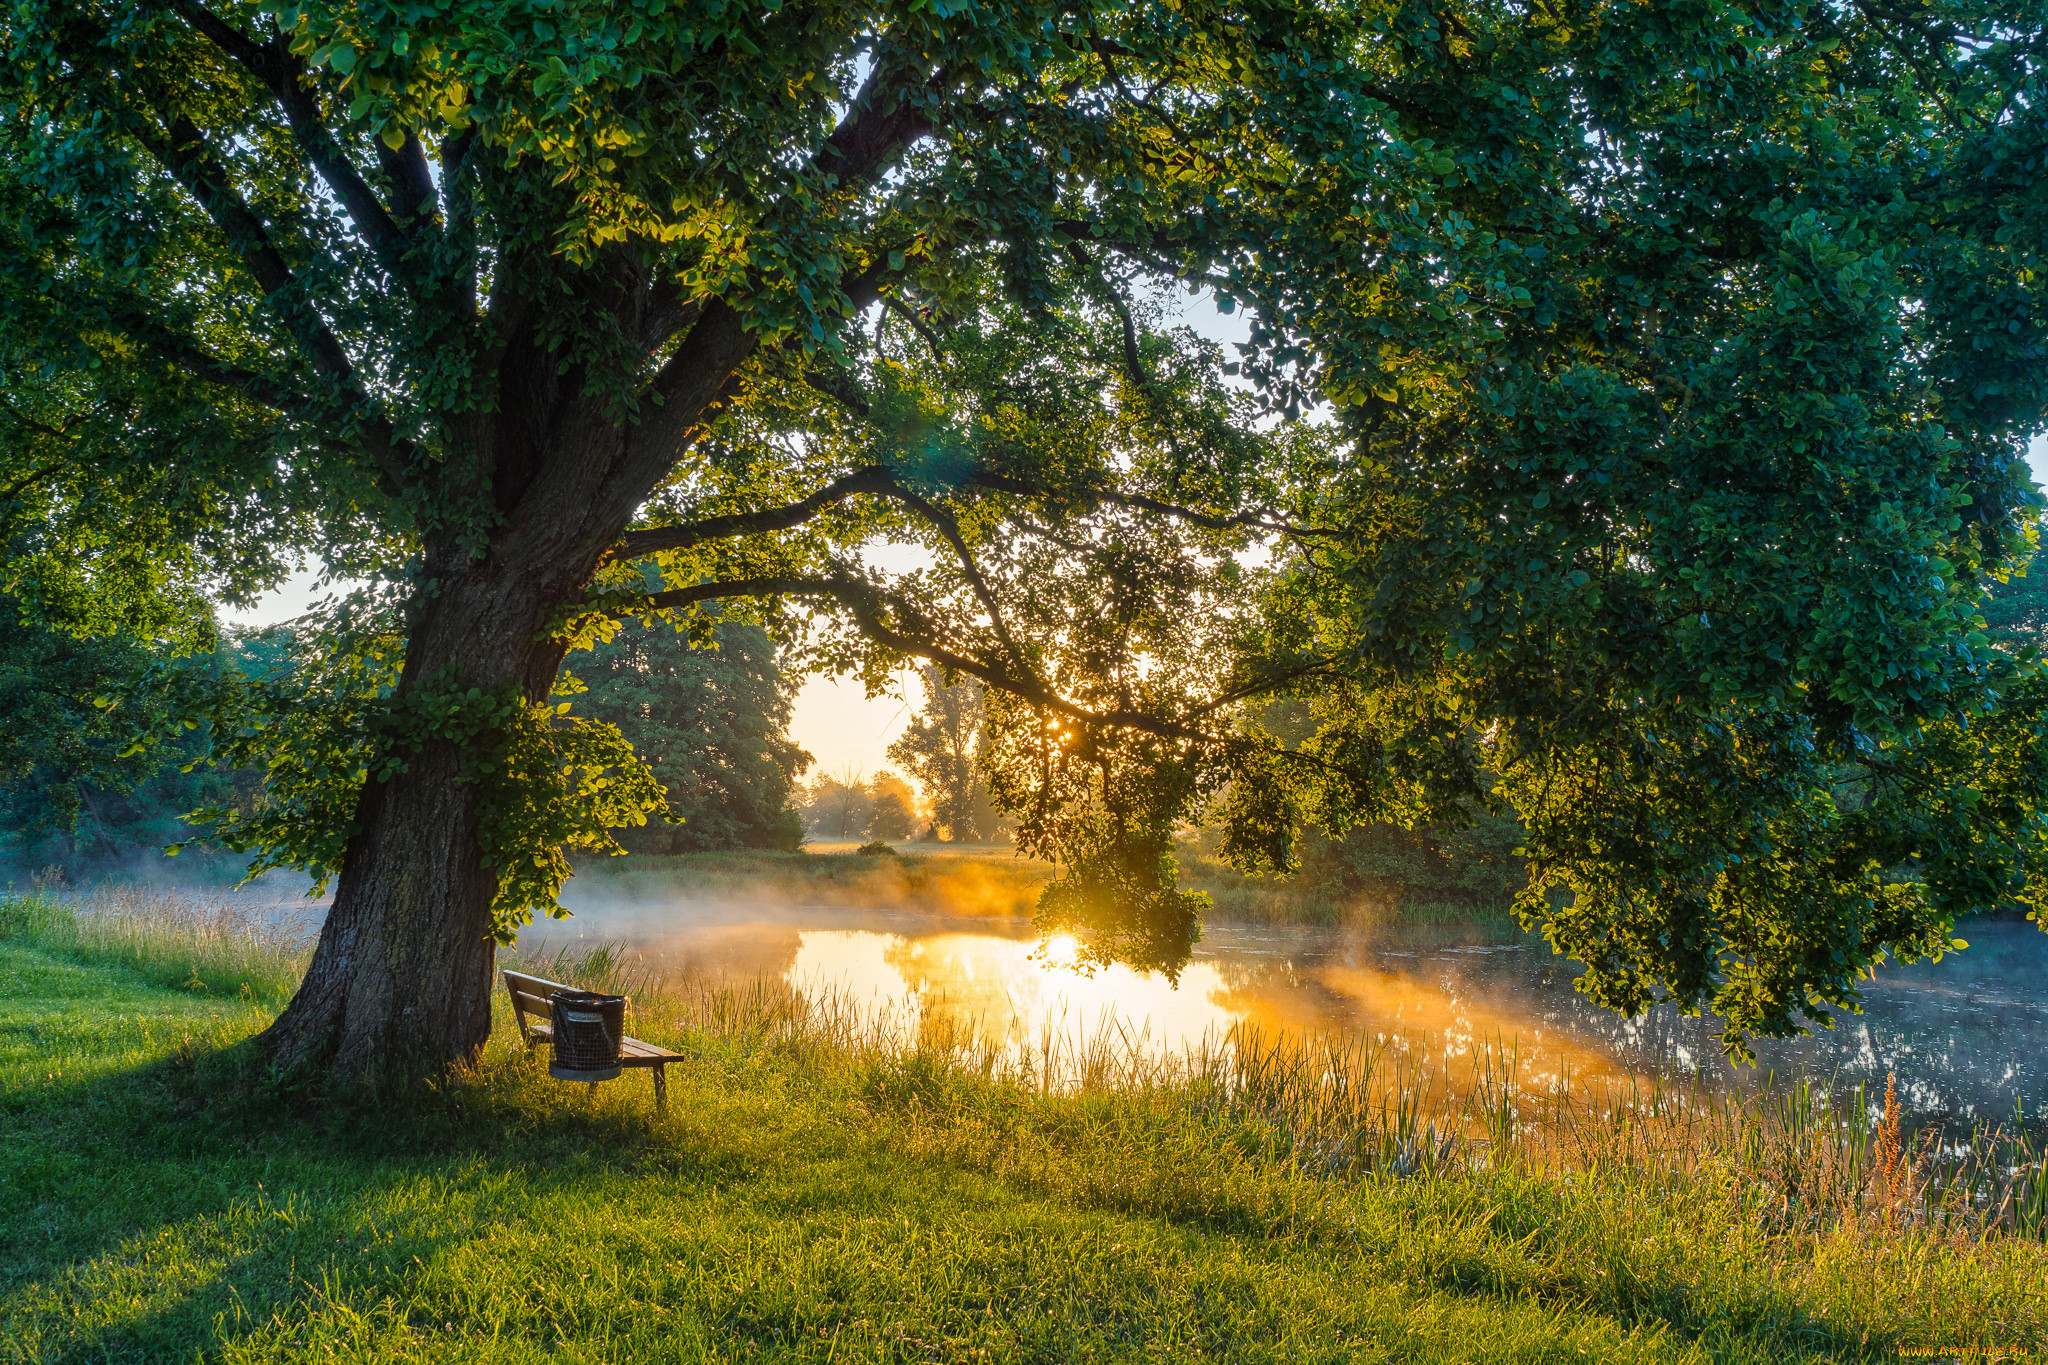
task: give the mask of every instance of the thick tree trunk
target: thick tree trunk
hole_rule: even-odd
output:
[[[365,789],[358,811],[359,830],[350,849],[306,979],[288,1008],[266,1035],[275,1064],[286,1069],[306,1064],[357,1075],[384,1068],[415,1069],[472,1060],[488,1037],[494,948],[487,935],[496,878],[483,867],[478,846],[475,787],[455,780],[460,756],[439,745],[416,758],[407,773]]]
[[[580,377],[563,378],[551,348],[525,344],[503,363],[500,410],[450,424],[489,456],[489,487],[471,490],[494,501],[499,518],[482,555],[458,526],[426,550],[400,690],[478,687],[491,694],[513,685],[537,703],[551,692],[564,652],[548,635],[551,613],[578,595],[733,374],[756,345],[733,310],[714,303],[692,327],[686,349],[671,360],[658,419],[622,428],[604,398],[587,395]],[[487,934],[497,881],[479,846],[479,791],[459,778],[474,755],[444,744],[406,755],[408,770],[364,789],[333,904],[302,988],[264,1038],[278,1067],[323,1066],[346,1075],[391,1067],[416,1071],[471,1061],[489,1036],[493,949]]]
[[[405,755],[406,771],[365,787],[333,903],[301,989],[264,1038],[279,1069],[309,1066],[352,1076],[383,1071],[426,1071],[473,1060],[489,1036],[494,953],[488,930],[497,881],[479,846],[479,790],[464,774],[475,755],[465,747],[440,741]],[[547,696],[561,658],[559,647],[539,637],[547,612],[588,566],[548,575],[497,572],[488,559],[441,578],[409,638],[401,693],[425,687],[478,686],[490,693],[513,684],[535,701]]]

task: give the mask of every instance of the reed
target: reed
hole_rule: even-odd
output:
[[[1766,1235],[1912,1228],[1942,1236],[2048,1239],[2048,1129],[2023,1123],[1908,1127],[1891,1079],[1881,1100],[1865,1088],[1766,1073],[1747,1085],[1719,1088],[1695,1074],[1641,1073],[1589,1078],[1564,1072],[1532,1083],[1512,1038],[1475,1046],[1463,1066],[1429,1062],[1435,1040],[1418,1035],[1284,1034],[1244,1024],[1181,1052],[1161,1051],[1127,1022],[1107,1018],[1086,1031],[1054,1019],[1022,1047],[961,1028],[939,1000],[923,999],[909,1015],[869,1010],[834,988],[800,990],[782,981],[662,980],[616,944],[529,961],[522,969],[633,996],[636,1030],[652,1039],[774,1055],[806,1065],[855,1073],[865,1094],[883,1103],[926,1108],[962,1103],[963,1088],[993,1088],[1085,1106],[1124,1103],[1234,1152],[1314,1178],[1357,1181],[1505,1172],[1550,1181],[1579,1180],[1657,1200],[1677,1187],[1720,1190]]]

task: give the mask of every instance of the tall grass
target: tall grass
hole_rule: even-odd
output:
[[[165,892],[111,882],[76,891],[54,877],[38,877],[28,892],[0,895],[0,938],[21,938],[44,950],[80,961],[118,965],[166,987],[280,1005],[296,988],[310,957],[315,923],[310,913],[285,910],[260,915],[232,897],[217,894]]]
[[[1076,1031],[1051,1023],[1023,1046],[986,1037],[934,1008],[891,1016],[830,988],[803,990],[781,980],[663,979],[618,945],[506,957],[536,975],[631,996],[635,1033],[688,1051],[762,1059],[827,1078],[877,1108],[913,1119],[1005,1112],[1007,1123],[1064,1131],[1075,1121],[1166,1132],[1225,1163],[1246,1161],[1293,1178],[1342,1183],[1511,1177],[1589,1186],[1650,1204],[1706,1199],[1732,1224],[1766,1237],[1907,1231],[1957,1244],[1972,1239],[2048,1240],[2048,1131],[2023,1119],[1961,1131],[1909,1125],[1895,1095],[1771,1076],[1735,1089],[1710,1086],[1695,1076],[1531,1077],[1510,1040],[1475,1046],[1460,1065],[1429,1061],[1428,1039],[1354,1033],[1298,1036],[1242,1025],[1180,1052],[1163,1052],[1128,1026]],[[73,959],[114,964],[171,987],[276,1004],[287,998],[310,956],[310,923],[251,912],[225,897],[182,896],[109,885],[69,896],[47,886],[0,899],[0,934]]]
[[[1767,1074],[1749,1085],[1720,1088],[1695,1075],[1644,1073],[1579,1079],[1566,1072],[1532,1083],[1512,1041],[1477,1046],[1464,1066],[1429,1062],[1428,1038],[1340,1033],[1300,1036],[1242,1024],[1181,1052],[1161,1052],[1138,1032],[1114,1025],[1082,1032],[1050,1024],[1026,1046],[1005,1043],[961,1026],[950,1012],[925,1008],[906,1018],[871,1010],[833,988],[803,990],[780,981],[663,980],[617,944],[531,957],[522,970],[632,997],[635,1031],[657,1041],[773,1054],[793,1064],[850,1073],[864,1094],[896,1107],[974,1109],[999,1095],[1106,1112],[1202,1136],[1208,1146],[1314,1179],[1349,1181],[1511,1175],[1590,1184],[1654,1202],[1710,1191],[1731,1217],[1767,1236],[1912,1229],[1940,1239],[2048,1238],[2048,1129],[2022,1121],[1956,1130],[1907,1124],[1891,1086],[1883,1094]]]

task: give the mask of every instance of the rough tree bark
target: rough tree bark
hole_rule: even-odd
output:
[[[495,503],[496,523],[483,554],[463,551],[454,534],[426,550],[399,690],[456,683],[495,692],[512,682],[536,703],[550,695],[564,652],[547,634],[553,612],[576,598],[608,555],[635,552],[622,539],[639,508],[668,474],[759,344],[733,308],[718,300],[684,306],[622,252],[589,280],[589,298],[652,354],[680,333],[683,338],[647,388],[644,419],[623,425],[588,390],[582,373],[564,373],[539,329],[500,339],[489,380],[497,395],[488,417],[453,417],[447,427],[486,453],[487,484],[471,490]],[[323,1066],[345,1075],[383,1068],[429,1069],[472,1060],[488,1037],[494,954],[488,931],[497,878],[482,863],[477,789],[459,780],[465,755],[440,744],[410,757],[405,771],[365,787],[333,903],[302,988],[262,1040],[280,1067]],[[878,71],[818,155],[846,185],[868,183],[930,127],[922,114],[886,91]],[[801,505],[706,522],[706,539],[790,525],[817,509]],[[874,277],[846,280],[843,292],[862,308],[879,294]],[[517,319],[530,310],[517,300],[493,300],[493,315]],[[518,271],[506,271],[504,288],[518,289]],[[898,85],[921,77],[895,73]]]
[[[389,1066],[442,1065],[473,1059],[489,1035],[494,950],[489,931],[496,880],[479,843],[479,791],[461,776],[470,756],[455,744],[437,741],[407,756],[405,771],[365,786],[333,903],[301,990],[264,1037],[278,1066],[324,1065],[350,1075]],[[563,652],[541,633],[549,610],[561,597],[543,585],[584,576],[568,561],[537,575],[533,563],[509,564],[498,552],[461,568],[418,608],[399,696],[430,679],[497,690],[511,682],[536,702],[549,694]]]

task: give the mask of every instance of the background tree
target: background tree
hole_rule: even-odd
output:
[[[260,788],[260,772],[223,769],[210,761],[211,738],[202,714],[225,691],[232,692],[245,674],[259,675],[276,666],[282,652],[278,639],[261,632],[233,636],[205,654],[183,654],[185,644],[212,631],[210,619],[174,633],[171,641],[146,641],[125,630],[83,639],[35,625],[14,602],[0,601],[0,847],[9,860],[32,867],[56,863],[75,873],[107,865],[155,861],[167,846],[181,846],[195,837],[187,817],[200,807],[246,805]]]
[[[2041,885],[2039,685],[1969,632],[1985,581],[2008,565],[2034,497],[2019,457],[2043,400],[2041,17],[1984,4],[1914,14],[1773,4],[1578,10],[1469,4],[615,6],[583,0],[459,0],[429,9],[24,0],[0,19],[7,365],[30,380],[4,479],[40,498],[55,470],[109,490],[109,511],[45,517],[69,539],[20,552],[58,583],[84,544],[123,544],[97,614],[140,617],[205,574],[246,588],[299,547],[374,585],[300,642],[296,688],[255,688],[225,750],[268,771],[264,803],[227,821],[221,837],[341,880],[304,988],[265,1038],[279,1064],[468,1057],[489,1030],[490,941],[556,899],[566,846],[607,843],[661,800],[619,733],[551,700],[561,660],[623,618],[758,619],[815,665],[882,679],[914,657],[984,681],[992,786],[1027,847],[1065,863],[1040,912],[1093,954],[1177,969],[1202,907],[1173,883],[1172,829],[1220,793],[1226,853],[1246,866],[1292,867],[1298,828],[1455,821],[1505,800],[1524,815],[1532,883],[1522,908],[1620,1009],[1667,997],[1772,1032],[1845,1004],[1879,955],[1939,952],[1957,910]],[[1204,288],[1252,325],[1231,359],[1149,303],[1161,285]],[[932,568],[885,575],[860,554],[878,536],[929,548]],[[1272,696],[1310,703],[1317,728],[1290,742],[1258,723]],[[1833,800],[1845,764],[1867,772],[1868,803]],[[94,595],[50,592],[37,609],[59,618]]]
[[[915,832],[917,803],[914,789],[897,774],[884,770],[879,772],[867,784],[868,812],[864,833],[872,840],[888,842],[907,839]]]
[[[669,854],[740,848],[796,850],[803,840],[803,823],[792,803],[793,782],[810,763],[810,755],[788,739],[787,728],[797,681],[779,665],[774,644],[757,625],[725,624],[714,633],[715,647],[692,648],[672,627],[630,625],[575,659],[574,676],[589,690],[574,699],[574,711],[617,727],[665,788],[667,816],[650,816],[645,826],[619,831],[622,844],[633,851]]]
[[[205,682],[206,662],[168,658],[126,632],[86,641],[35,626],[12,601],[0,601],[0,821],[17,857],[33,861],[119,860],[174,841],[186,833],[178,816],[201,805],[201,779],[177,772],[202,752],[183,722]]]
[[[947,841],[985,841],[995,836],[1000,816],[993,805],[982,763],[986,748],[983,683],[969,675],[948,682],[942,669],[928,664],[920,671],[924,697],[922,710],[888,748],[888,756],[903,766],[927,792],[935,826]]]
[[[844,840],[860,837],[866,832],[872,809],[872,802],[865,781],[849,767],[837,775],[821,774],[805,788],[802,811],[812,835],[827,839]]]

